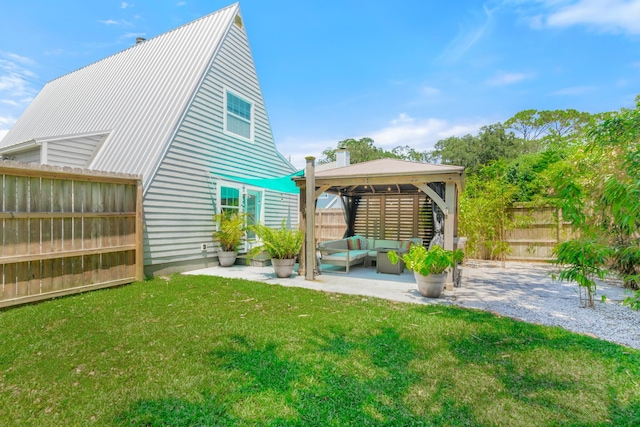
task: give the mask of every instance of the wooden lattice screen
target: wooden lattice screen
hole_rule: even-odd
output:
[[[0,219],[2,226],[0,233],[0,307],[35,301],[88,290],[124,284],[143,279],[142,234],[142,190],[140,177],[130,175],[110,174],[0,161]]]
[[[431,199],[422,193],[413,195],[385,195],[364,197],[360,199],[356,215],[355,234],[364,236],[368,238],[401,240],[416,237],[422,238],[424,243],[430,241],[433,235],[433,225]]]

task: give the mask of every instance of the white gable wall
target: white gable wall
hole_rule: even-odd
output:
[[[4,158],[7,159],[20,162],[41,164],[41,157],[40,153],[42,147],[38,146],[31,149],[9,154],[4,155]]]
[[[53,141],[47,143],[47,164],[55,166],[66,166],[84,168],[88,167],[97,149],[109,134],[97,134],[91,135],[74,137],[70,137],[66,139]]]
[[[155,266],[171,262],[203,262],[215,255],[211,234],[216,229],[212,220],[219,183],[215,177],[216,173],[235,176],[270,177],[292,173],[294,169],[276,149],[246,35],[244,30],[233,24],[209,71],[196,94],[163,159],[145,192],[145,265]],[[223,132],[224,114],[224,94],[226,89],[253,102],[254,140],[248,141]],[[278,226],[284,217],[297,224],[298,196],[266,190],[263,205],[265,222],[269,225]],[[200,248],[201,243],[208,244],[208,250],[203,252]]]

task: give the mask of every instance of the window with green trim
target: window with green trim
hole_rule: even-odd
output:
[[[240,209],[240,194],[239,189],[232,187],[228,187],[222,186],[220,190],[220,212],[234,212],[238,213]]]

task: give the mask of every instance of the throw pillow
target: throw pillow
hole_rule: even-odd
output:
[[[355,236],[355,237],[358,241],[358,249],[366,250],[367,248],[367,240],[362,236]]]
[[[357,243],[354,238],[347,238],[347,246],[349,250],[353,250],[356,249],[356,245]]]

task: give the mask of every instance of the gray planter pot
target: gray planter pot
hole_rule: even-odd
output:
[[[226,251],[218,250],[217,253],[220,266],[224,267],[228,267],[234,265],[235,262],[237,257],[237,252],[233,251]]]
[[[296,260],[294,259],[278,259],[272,258],[271,261],[273,265],[275,273],[278,278],[286,278],[290,277],[293,272],[294,265]]]
[[[416,280],[420,294],[425,297],[434,298],[439,298],[444,288],[445,283],[447,278],[447,273],[437,274],[432,274],[424,276],[414,271],[414,276]]]

